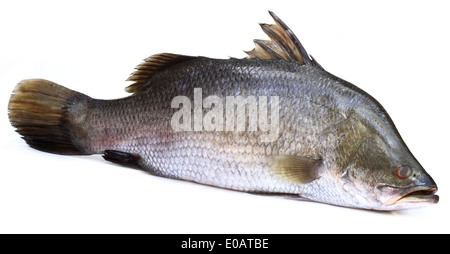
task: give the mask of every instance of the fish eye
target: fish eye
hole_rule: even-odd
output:
[[[398,167],[398,168],[396,172],[398,178],[403,179],[404,179],[410,176],[412,172],[412,169],[410,167],[406,166],[402,166]]]

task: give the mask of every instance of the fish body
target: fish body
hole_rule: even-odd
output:
[[[130,78],[135,83],[127,88],[131,96],[114,100],[98,100],[45,80],[25,80],[18,84],[11,97],[9,108],[10,121],[31,147],[44,151],[62,154],[101,154],[109,161],[142,169],[154,175],[253,193],[281,195],[349,207],[380,210],[393,210],[420,207],[438,202],[437,185],[410,152],[385,110],[375,99],[357,87],[325,71],[314,58],[309,56],[293,33],[278,17],[271,13],[277,25],[261,25],[272,41],[255,40],[255,48],[246,59],[216,59],[169,54],[154,55],[138,66]]]

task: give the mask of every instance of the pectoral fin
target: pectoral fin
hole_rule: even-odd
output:
[[[319,178],[319,172],[322,166],[322,161],[319,159],[314,159],[306,157],[297,156],[289,155],[277,155],[272,158],[271,163],[271,168],[274,175],[291,183],[304,184],[311,182]]]

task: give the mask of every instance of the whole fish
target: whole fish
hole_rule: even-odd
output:
[[[31,147],[50,153],[87,155],[100,154],[109,161],[142,169],[154,175],[183,180],[251,193],[279,195],[302,200],[309,200],[348,207],[379,210],[393,210],[414,208],[438,203],[437,185],[410,152],[384,108],[371,96],[359,88],[327,72],[304,48],[292,31],[274,13],[269,12],[275,21],[274,25],[260,24],[271,40],[254,40],[255,46],[245,59],[216,59],[164,53],[151,56],[138,66],[129,79],[135,82],[126,89],[132,96],[114,100],[97,100],[46,80],[36,79],[22,81],[16,87],[8,104],[10,122]]]

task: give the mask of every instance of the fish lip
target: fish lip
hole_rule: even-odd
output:
[[[405,194],[399,197],[394,203],[398,204],[409,203],[428,203],[435,204],[439,202],[439,196],[434,194],[437,192],[437,187],[419,186],[420,187],[413,188],[405,193]]]
[[[380,189],[388,189],[391,194],[392,194],[390,198],[381,201],[386,205],[391,206],[391,205],[412,204],[435,204],[439,202],[439,196],[434,194],[439,190],[436,186],[426,186],[422,185],[418,186],[414,186],[407,188],[398,187],[394,186],[386,185],[381,185],[377,187]]]

